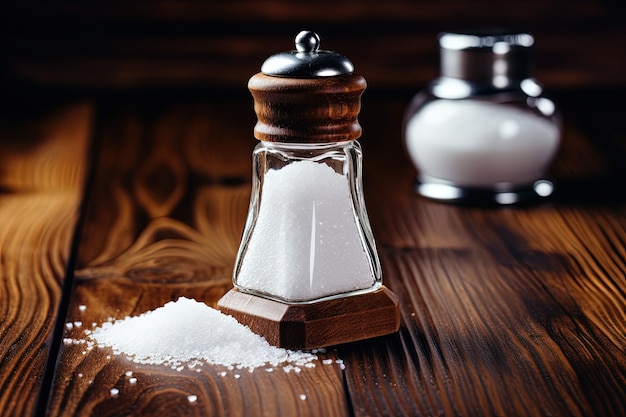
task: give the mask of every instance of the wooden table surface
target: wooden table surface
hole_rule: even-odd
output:
[[[249,203],[254,115],[251,98],[242,93],[233,97],[219,92],[110,94],[76,98],[19,100],[6,107],[0,117],[0,416],[593,416],[626,416],[626,131],[624,116],[625,89],[607,91],[561,91],[554,95],[564,115],[564,140],[551,172],[559,188],[553,198],[536,205],[497,208],[440,204],[420,198],[411,190],[415,173],[402,148],[399,124],[408,95],[365,93],[362,112],[365,196],[382,263],[385,284],[399,296],[402,320],[398,334],[330,348],[320,355],[315,367],[296,372],[227,372],[219,366],[203,366],[199,372],[136,364],[102,347],[86,352],[83,345],[63,344],[63,338],[82,338],[82,329],[67,329],[66,322],[96,323],[146,312],[184,295],[213,305],[231,286],[231,273]],[[130,384],[127,372],[132,371],[138,382]]]

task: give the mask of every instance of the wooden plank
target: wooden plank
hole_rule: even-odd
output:
[[[156,87],[180,87],[201,86],[240,89],[254,73],[258,72],[263,61],[272,54],[293,48],[292,40],[298,28],[278,35],[261,33],[254,36],[230,35],[184,35],[165,37],[141,36],[114,37],[95,41],[101,48],[69,53],[61,51],[58,55],[23,54],[7,62],[7,76],[18,81],[42,85],[61,86],[66,88],[121,89]],[[372,89],[417,90],[438,76],[437,32],[452,29],[445,25],[428,33],[403,31],[394,33],[385,27],[373,32],[370,28],[351,34],[336,34],[320,32],[326,37],[322,46],[340,52],[350,58],[359,74],[365,76]],[[609,27],[600,32],[577,34],[534,31],[537,41],[534,77],[550,88],[568,88],[597,87],[626,84],[621,68],[624,64],[620,46],[626,43],[626,35],[621,29]],[[65,36],[56,37],[55,45],[68,43]],[[585,55],[585,59],[581,59],[582,51],[595,51]]]
[[[419,2],[403,0],[357,2],[353,1],[311,3],[280,0],[266,1],[207,2],[166,0],[157,2],[90,2],[86,4],[73,1],[15,3],[5,27],[8,32],[4,75],[10,80],[48,85],[100,89],[113,88],[120,89],[161,86],[217,86],[238,89],[259,69],[263,60],[271,54],[293,48],[292,39],[300,29],[318,30],[322,37],[322,47],[340,52],[350,58],[372,88],[414,89],[427,83],[438,73],[436,34],[441,31],[474,28],[510,27],[533,32],[536,37],[536,77],[551,88],[626,85],[623,69],[626,57],[622,50],[626,40],[619,8],[615,1],[509,1],[506,7],[492,0],[470,2],[457,0]]]
[[[162,101],[129,103],[118,108],[118,101],[102,106],[103,129],[100,134],[99,157],[78,256],[75,286],[67,322],[81,322],[83,327],[67,330],[66,338],[81,338],[84,327],[102,323],[110,317],[121,318],[151,310],[181,296],[191,297],[212,305],[231,287],[231,273],[249,203],[251,154],[256,141],[252,138],[254,116],[248,101],[243,104],[226,102],[179,104]],[[174,370],[164,366],[138,365],[121,356],[112,356],[110,349],[99,348],[89,351],[81,344],[66,344],[62,348],[49,411],[50,416],[95,415],[159,415],[165,412],[178,415],[321,415],[344,416],[348,408],[339,364],[335,363],[336,353],[330,350],[319,359],[331,359],[332,365],[317,361],[315,367],[289,372],[277,367],[274,372],[241,370],[205,365],[197,369]],[[126,374],[129,370],[137,380],[133,385]],[[189,394],[198,396],[195,402],[188,401]],[[112,388],[120,392],[111,396]]]
[[[317,4],[296,3],[285,0],[275,0],[259,3],[252,0],[241,0],[228,3],[208,3],[194,0],[180,1],[170,0],[148,1],[137,1],[130,5],[121,0],[109,1],[96,1],[86,4],[71,0],[65,0],[50,4],[43,1],[31,1],[29,5],[15,5],[12,11],[34,16],[49,14],[50,20],[64,17],[97,18],[105,19],[116,18],[124,18],[136,21],[151,21],[170,20],[187,21],[207,20],[217,21],[222,17],[228,22],[243,20],[251,23],[255,21],[271,19],[278,22],[310,14],[312,19],[323,21],[343,21],[350,18],[366,21],[376,18],[382,19],[409,20],[421,19],[425,21],[452,14],[455,19],[454,12],[467,12],[479,7],[486,16],[499,16],[503,11],[492,8],[490,0],[481,0],[472,5],[457,1],[438,2],[433,0],[416,3],[409,0],[392,0],[386,4],[371,0],[358,1],[348,0],[338,4],[330,0],[320,0]],[[512,14],[520,14],[526,18],[535,17],[540,20],[548,20],[554,16],[535,15],[541,10],[560,11],[567,17],[584,18],[586,12],[590,19],[605,15],[612,5],[609,1],[593,2],[586,0],[579,0],[568,3],[561,1],[555,1],[549,4],[538,1],[523,2],[519,1],[512,2],[508,10]],[[330,6],[336,6],[331,14],[327,12]],[[570,4],[570,8],[564,9],[562,4]]]
[[[332,361],[298,373],[223,373],[223,368],[203,366],[199,372],[135,364],[104,349],[88,351],[81,344],[62,347],[50,415],[154,415],[163,413],[201,415],[581,415],[613,416],[626,414],[626,293],[624,193],[594,201],[595,190],[621,172],[618,167],[624,131],[613,108],[609,125],[602,124],[603,110],[587,104],[599,102],[596,95],[561,96],[566,116],[564,145],[553,168],[554,178],[571,189],[584,185],[577,193],[558,194],[547,204],[499,209],[438,204],[417,197],[412,191],[414,172],[402,150],[399,128],[405,100],[365,96],[362,115],[366,199],[382,259],[385,284],[399,296],[403,326],[398,334],[335,347],[322,357]],[[249,101],[179,104],[170,99],[131,103],[124,98],[104,106],[98,168],[79,251],[75,288],[68,321],[90,325],[114,317],[136,315],[183,295],[213,304],[230,286],[230,275],[248,203],[253,118]],[[66,336],[81,337],[80,329],[73,328]],[[129,370],[138,381],[133,385],[126,374]],[[198,395],[197,403],[189,403],[187,395]],[[345,370],[338,366],[337,359],[343,359]],[[608,148],[604,141],[618,142]]]
[[[602,113],[590,114],[589,106],[565,105],[567,117],[564,144],[553,169],[557,182],[588,185],[562,200],[555,198],[552,204],[504,209],[455,206],[430,202],[409,193],[415,173],[402,156],[400,141],[364,142],[364,158],[375,154],[374,164],[366,174],[368,203],[375,235],[382,250],[384,281],[400,298],[403,324],[397,337],[341,348],[338,354],[345,360],[347,385],[356,415],[531,415],[611,416],[626,414],[626,326],[625,201],[623,190],[610,189],[612,206],[601,199],[594,203],[587,197],[597,195],[587,188],[604,188],[605,182],[621,171],[615,166],[624,156],[608,156],[600,144],[604,140],[585,135],[599,130],[580,130],[578,120],[601,124]],[[373,103],[371,111],[391,123],[399,118],[402,103]],[[385,134],[384,128],[374,124],[369,137]],[[625,137],[622,126],[611,135],[614,140]],[[585,109],[585,118],[575,110]]]
[[[35,409],[38,390],[45,370],[51,335],[59,306],[62,282],[64,278],[87,170],[87,152],[91,123],[91,106],[87,103],[72,105],[54,103],[50,106],[30,103],[26,107],[15,100],[12,109],[3,109],[0,124],[0,264],[0,415],[5,416],[27,416]]]
[[[520,264],[501,266],[496,260],[477,251],[422,251],[416,252],[396,252],[385,257],[386,272],[402,281],[393,289],[407,298],[401,301],[406,325],[393,342],[340,352],[351,372],[346,374],[356,415],[558,415],[621,415],[625,412],[623,337],[605,337],[624,327],[623,317],[610,318],[605,314],[602,320],[593,320],[594,312],[586,312],[585,297],[567,290],[572,286],[585,285],[597,286],[593,300],[597,309],[614,312],[624,308],[624,297],[616,299],[611,290],[614,283],[595,278],[588,279],[580,274],[573,283],[564,288],[561,273],[572,265],[565,265],[549,274],[524,270]],[[371,388],[364,396],[363,384]],[[584,301],[576,305],[577,298]]]

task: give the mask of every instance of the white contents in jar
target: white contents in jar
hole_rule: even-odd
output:
[[[433,179],[448,181],[460,186],[490,187],[496,184],[528,184],[540,178],[558,149],[560,137],[559,127],[550,120],[513,106],[472,99],[458,100],[442,100],[428,103],[408,121],[406,128],[406,143],[408,152],[423,176]]]
[[[238,286],[274,296],[287,301],[307,301],[331,295],[373,287],[376,279],[366,252],[352,204],[352,198],[347,178],[336,172],[328,165],[305,160],[293,162],[281,169],[268,171],[264,178],[258,215],[236,278]]]
[[[124,354],[139,364],[163,364],[178,370],[183,370],[185,364],[190,370],[202,363],[228,366],[230,368],[246,368],[250,370],[266,365],[274,366],[285,363],[305,366],[318,358],[314,354],[298,351],[292,351],[272,346],[262,337],[254,333],[231,317],[200,302],[182,297],[175,302],[170,302],[154,310],[135,317],[129,317],[123,320],[106,322],[100,327],[89,333],[89,338],[101,346],[111,347],[116,354]]]

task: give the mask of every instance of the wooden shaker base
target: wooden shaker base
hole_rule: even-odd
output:
[[[218,301],[218,309],[224,313],[231,315],[254,332],[263,336],[272,345],[289,349],[310,349],[340,344],[384,335],[396,332],[401,324],[397,296],[383,285],[381,288],[373,292],[306,304],[289,304],[242,292],[233,288]]]

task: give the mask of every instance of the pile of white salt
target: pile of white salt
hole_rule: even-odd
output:
[[[182,296],[176,301],[169,302],[163,306],[138,316],[128,317],[123,320],[105,322],[102,326],[90,331],[86,331],[93,344],[112,348],[115,354],[124,354],[131,360],[140,364],[162,364],[181,370],[186,366],[192,368],[204,363],[251,370],[258,367],[286,364],[291,369],[298,366],[310,367],[317,358],[315,354],[301,351],[292,351],[271,346],[264,338],[254,333],[231,317],[200,302]]]

